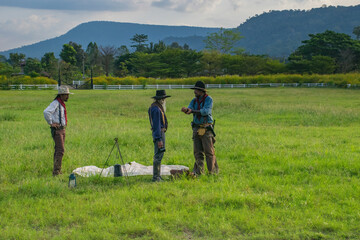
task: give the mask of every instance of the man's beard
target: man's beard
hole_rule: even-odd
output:
[[[166,112],[166,101],[163,101],[161,104],[163,108],[164,112]]]

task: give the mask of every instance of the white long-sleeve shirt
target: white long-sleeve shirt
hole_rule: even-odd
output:
[[[65,111],[64,107],[56,100],[55,100],[43,111],[45,119],[49,125],[53,124],[54,123],[58,123],[62,126],[66,126],[65,115],[64,111]],[[61,122],[59,122],[59,109],[60,107]]]

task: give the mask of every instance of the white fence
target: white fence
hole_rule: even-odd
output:
[[[13,89],[18,90],[32,90],[37,89],[41,90],[46,89],[57,89],[58,87],[58,85],[56,84],[38,84],[30,85],[24,84],[20,84],[18,85],[9,85],[9,88],[13,90]]]
[[[335,87],[332,85],[328,85],[324,83],[263,83],[261,84],[206,84],[206,89],[225,88],[243,88],[266,87],[318,87],[322,88],[327,87]],[[190,89],[195,85],[163,85],[157,84],[159,85],[93,85],[93,89],[97,90],[101,89],[114,90],[118,90],[141,89]],[[360,86],[355,85],[347,84],[347,88],[355,88]]]
[[[317,87],[321,88],[330,87],[334,87],[333,85],[329,85],[324,83],[262,83],[260,84],[206,84],[206,89],[227,88],[245,88],[268,87]],[[158,84],[156,85],[93,85],[93,90],[127,90],[148,89],[188,89],[193,87],[195,85],[162,85]],[[9,88],[13,90],[27,90],[40,89],[38,90],[45,89],[56,89],[59,87],[55,84],[45,84],[29,85],[21,84],[19,85],[9,85]],[[359,88],[359,85],[355,85],[347,84],[346,87],[349,88]]]

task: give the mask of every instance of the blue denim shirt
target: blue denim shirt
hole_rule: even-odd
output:
[[[209,96],[207,96],[204,102],[205,103],[201,103],[200,110],[201,116],[199,120],[196,114],[193,115],[193,122],[196,124],[202,124],[209,123],[213,123],[212,111],[213,103],[213,99]],[[190,103],[188,107],[189,108],[193,110],[198,110],[198,104],[196,100],[196,98],[194,98]],[[200,97],[199,102],[201,101],[203,97]]]

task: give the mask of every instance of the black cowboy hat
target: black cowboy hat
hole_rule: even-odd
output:
[[[203,83],[205,82],[199,81],[198,80],[195,84],[195,86],[189,89],[197,89],[202,91],[205,92],[207,91],[206,88],[205,84]]]
[[[170,97],[172,97],[167,95],[166,94],[165,90],[157,90],[156,92],[156,96],[155,96],[151,98],[158,99],[162,99]]]

